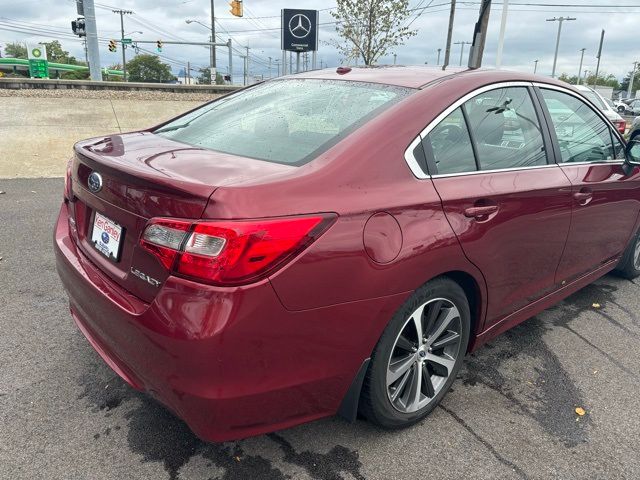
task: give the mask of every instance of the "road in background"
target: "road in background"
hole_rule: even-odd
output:
[[[207,99],[213,99],[216,95],[198,94],[179,94],[152,92],[121,92],[70,90],[29,90],[16,92],[0,90],[0,102],[2,106],[0,124],[0,178],[48,177],[64,175],[66,164],[71,155],[73,145],[76,141],[91,137],[148,128],[197,106]]]
[[[74,326],[53,264],[52,229],[62,196],[62,179],[0,180],[0,241],[0,466],[0,479],[210,479],[305,479],[340,480],[427,478],[617,478],[640,478],[640,372],[640,290],[637,284],[610,275],[494,340],[466,359],[466,366],[441,406],[417,426],[399,431],[383,431],[360,419],[353,426],[336,417],[269,435],[223,444],[206,444],[197,439],[183,423],[146,396],[133,391],[108,368]],[[583,417],[575,413],[576,406],[587,410]]]

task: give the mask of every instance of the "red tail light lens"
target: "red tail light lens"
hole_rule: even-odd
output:
[[[626,129],[626,121],[623,119],[618,121],[616,127],[617,125],[618,131],[622,134],[624,134]]]
[[[330,214],[243,221],[210,221],[193,223],[167,219],[153,219],[146,228],[141,239],[141,245],[159,258],[165,267],[183,276],[219,285],[236,285],[253,281],[266,276],[309,245],[323,233],[334,221],[336,215]]]

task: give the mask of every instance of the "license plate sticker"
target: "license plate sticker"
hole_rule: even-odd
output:
[[[93,225],[93,229],[91,238],[92,242],[97,250],[110,259],[117,262],[119,259],[121,243],[122,243],[123,230],[121,226],[98,212],[96,212]]]

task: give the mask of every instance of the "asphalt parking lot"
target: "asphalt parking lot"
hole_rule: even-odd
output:
[[[466,365],[441,407],[417,426],[401,431],[383,431],[362,420],[350,425],[337,417],[256,438],[222,444],[204,444],[181,422],[153,401],[129,388],[102,361],[74,325],[56,273],[51,243],[53,223],[61,200],[63,180],[59,179],[0,180],[0,277],[0,479],[298,479],[535,478],[589,479],[640,478],[640,284],[609,275],[495,340],[467,358]],[[585,416],[576,415],[576,406],[586,410]]]

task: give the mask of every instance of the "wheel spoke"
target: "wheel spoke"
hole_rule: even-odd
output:
[[[395,402],[398,397],[405,388],[407,381],[410,376],[411,371],[407,370],[396,387],[394,391],[391,395],[391,402]]]
[[[412,314],[411,318],[413,322],[417,335],[417,339],[420,344],[422,342],[423,334],[423,325],[422,327],[423,314],[426,304],[420,307]]]
[[[427,367],[427,363],[422,363],[422,378],[426,397],[432,398],[435,396],[435,392],[431,378],[430,374]]]
[[[460,317],[456,308],[450,307],[442,310],[440,317],[436,323],[436,328],[432,334],[430,332],[428,342],[430,344],[436,341],[442,334],[447,328],[450,324],[453,319]]]
[[[456,361],[444,355],[435,355],[432,353],[427,353],[425,359],[434,369],[435,373],[441,376],[445,377],[449,376]]]
[[[421,394],[422,386],[422,369],[417,364],[413,371],[411,382],[411,386],[409,395],[408,400],[406,405],[409,411],[414,411],[419,409],[420,398]]]
[[[411,354],[396,361],[390,364],[387,373],[387,386],[390,386],[401,377],[404,373],[408,371],[411,366],[415,361],[415,354]]]
[[[398,338],[396,345],[396,346],[401,348],[406,351],[413,352],[416,347],[414,343],[407,339],[401,334]]]
[[[450,345],[454,344],[458,342],[460,338],[460,334],[456,332],[452,331],[448,331],[445,336],[444,334],[439,340],[434,341],[431,346],[433,350],[439,349],[444,347]]]
[[[429,305],[429,309],[428,314],[425,321],[425,335],[428,336],[433,327],[436,320],[439,316],[442,308],[442,301],[436,301]]]

